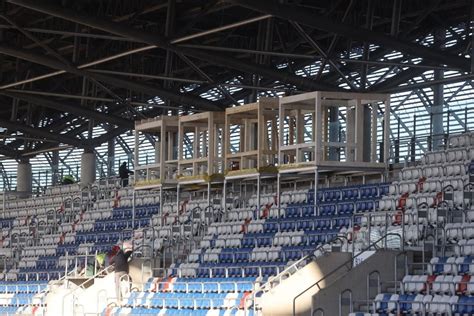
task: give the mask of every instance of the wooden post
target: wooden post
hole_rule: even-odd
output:
[[[372,162],[376,162],[377,160],[377,105],[375,102],[371,104],[371,112],[372,116],[371,129],[372,127],[371,134],[372,134],[371,139],[371,153],[370,157],[371,157],[370,161]]]
[[[184,150],[183,150],[185,145],[184,144],[184,129],[183,124],[179,124],[178,139],[178,161],[184,159]],[[178,177],[181,173],[182,175],[182,167],[178,162]]]
[[[383,163],[387,162],[388,164],[389,158],[390,142],[389,138],[390,132],[390,100],[391,99],[387,98],[384,103],[385,104],[384,123],[384,146],[383,150],[384,154],[384,161],[380,161]]]
[[[316,121],[314,125],[313,126],[316,136],[316,140],[314,144],[314,162],[318,165],[321,160],[322,134],[323,121],[322,123],[322,113],[321,94],[319,91],[316,95],[315,105]],[[317,137],[318,131],[321,133],[319,133],[319,137]]]
[[[361,99],[357,98],[356,102],[355,113],[355,161],[358,162],[362,162],[363,160],[363,151],[364,141],[363,137],[364,119],[364,113],[363,111],[364,109],[361,103]]]
[[[283,141],[284,133],[283,134],[284,125],[285,113],[283,104],[281,104],[281,98],[279,101],[279,123],[278,136],[279,134],[278,140],[279,144],[278,149],[278,165],[282,165],[284,161],[283,160],[283,153],[281,149],[284,144],[284,139]]]
[[[216,129],[214,127],[214,117],[213,113],[209,112],[208,125],[208,129],[207,131],[209,143],[208,141],[208,148],[207,152],[208,158],[207,172],[209,176],[213,174],[214,172],[214,165],[216,157],[215,156],[215,137]]]
[[[224,172],[230,167],[227,158],[230,153],[230,129],[231,121],[228,115],[225,115],[224,125],[223,136],[223,151],[224,167],[223,165]]]
[[[258,171],[261,166],[262,152],[266,150],[265,141],[264,136],[265,138],[266,130],[265,121],[264,117],[263,104],[259,104],[257,111],[257,156],[256,167]]]
[[[159,170],[160,180],[163,183],[165,179],[166,158],[165,154],[166,154],[167,141],[166,128],[165,120],[162,119],[159,138],[160,138],[160,144],[159,142],[160,151],[159,155],[160,159],[159,165],[160,164]]]

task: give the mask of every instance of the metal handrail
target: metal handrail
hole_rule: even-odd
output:
[[[122,290],[121,284],[126,278],[126,282],[128,283],[128,293],[126,294],[130,293],[130,283],[131,279],[129,274],[125,274],[121,276],[120,275],[119,282],[119,290],[121,294]],[[123,300],[123,297],[124,296],[120,295],[122,298]],[[118,301],[118,298],[117,299]]]
[[[319,287],[319,283],[322,281],[326,280],[327,278],[335,273],[343,267],[347,267],[348,262],[349,263],[353,264],[353,260],[358,257],[365,253],[366,251],[370,251],[377,243],[385,239],[390,236],[395,236],[399,238],[400,240],[400,244],[404,243],[403,242],[402,237],[400,234],[394,233],[388,233],[377,240],[364,249],[356,255],[351,256],[351,258],[328,273],[323,276],[323,277],[307,288],[294,297],[293,302],[293,316],[296,316],[296,300],[300,297],[305,293],[314,287],[317,286]],[[352,266],[349,270],[353,268]]]
[[[91,277],[86,279],[85,281],[81,283],[75,288],[71,290],[63,296],[61,309],[63,316],[64,314],[64,302],[66,297],[72,294],[80,288],[82,288],[88,283],[92,280],[101,275],[105,273],[104,272],[108,274],[110,269],[113,268],[113,265],[110,265],[105,268],[101,270]]]

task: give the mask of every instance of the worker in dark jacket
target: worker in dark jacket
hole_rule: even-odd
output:
[[[122,296],[120,284],[121,280],[123,276],[129,274],[129,265],[128,261],[132,253],[132,248],[130,243],[124,242],[121,249],[109,262],[114,265],[115,272],[115,276],[116,296],[119,303],[122,301]]]
[[[119,168],[119,175],[121,179],[122,185],[123,187],[128,186],[129,181],[128,181],[130,173],[131,174],[133,174],[134,173],[127,168],[127,163],[125,162],[123,162]]]

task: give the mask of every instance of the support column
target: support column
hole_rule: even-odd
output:
[[[338,107],[330,107],[329,110],[329,141],[330,143],[335,142],[339,142],[339,131],[340,127],[338,117],[339,111]],[[339,161],[339,151],[337,147],[331,146],[329,148],[329,160],[332,161]]]
[[[348,146],[346,148],[346,160],[349,161],[354,161],[355,153],[355,147],[351,146],[354,145],[355,141],[355,108],[348,108],[346,115],[346,133],[345,131],[346,138],[346,142]]]
[[[359,98],[356,100],[355,115],[355,157],[354,157],[356,162],[362,162],[363,160],[363,148],[364,136],[363,132],[364,128],[364,109]]]
[[[471,49],[470,53],[471,59],[471,73],[474,73],[474,3],[472,2],[471,1],[470,16],[470,20],[471,38]]]
[[[59,151],[56,150],[52,152],[51,159],[52,180],[52,185],[55,185],[60,183],[62,179],[61,178],[59,171]],[[47,183],[47,178],[46,180],[46,185]]]
[[[114,175],[115,175],[115,149],[115,138],[113,138],[108,141],[107,154],[107,176],[110,177]]]
[[[363,149],[362,160],[365,162],[369,162],[371,158],[371,139],[372,135],[371,128],[372,115],[371,110],[368,105],[363,105],[363,121],[364,119],[363,128],[364,128],[363,133]]]
[[[433,86],[433,104],[430,109],[432,119],[431,121],[432,131],[433,149],[436,150],[443,144],[444,131],[443,124],[444,93],[444,84],[437,84]],[[445,37],[445,29],[440,29],[435,32],[434,41],[435,46],[443,46],[438,44],[444,41]],[[444,71],[437,68],[434,72],[434,79],[435,81],[443,79],[444,75]]]
[[[95,181],[96,173],[96,163],[95,154],[90,150],[85,150],[81,157],[81,186],[85,187],[86,186],[94,182]]]
[[[22,197],[26,197],[30,195],[32,191],[32,167],[29,161],[30,160],[19,161],[17,168],[17,191],[20,195]]]

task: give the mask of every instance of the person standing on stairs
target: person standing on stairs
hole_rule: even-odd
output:
[[[127,168],[127,163],[125,162],[123,162],[119,168],[119,175],[121,180],[122,186],[123,187],[124,187],[128,186],[129,182],[129,176],[130,174],[134,174],[135,173]]]
[[[132,253],[132,244],[129,242],[123,242],[122,247],[114,257],[110,261],[110,265],[114,265],[115,273],[115,287],[117,300],[120,304],[122,301],[122,295],[120,283],[123,276],[129,274],[129,265],[128,261]]]

